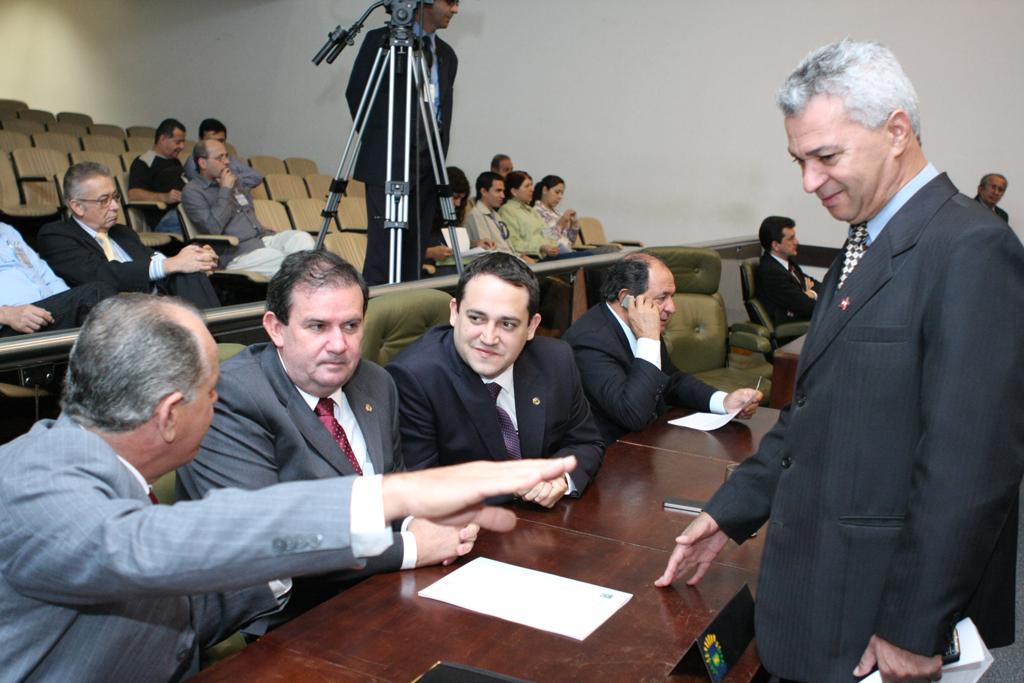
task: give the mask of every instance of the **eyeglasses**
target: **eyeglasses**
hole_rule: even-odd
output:
[[[113,203],[118,203],[121,199],[121,194],[116,191],[114,193],[102,195],[100,197],[92,199],[86,198],[75,198],[75,201],[84,202],[95,203],[101,206],[107,206]]]

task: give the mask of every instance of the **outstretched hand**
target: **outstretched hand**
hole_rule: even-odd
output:
[[[676,540],[676,546],[671,555],[663,575],[654,582],[657,587],[666,587],[692,569],[697,568],[687,582],[688,585],[696,585],[708,571],[712,562],[718,555],[729,539],[709,514],[702,512]]]

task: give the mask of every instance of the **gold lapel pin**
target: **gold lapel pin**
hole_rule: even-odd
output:
[[[369,403],[364,404],[364,410],[367,412],[373,412],[373,405]]]
[[[541,402],[540,398],[536,396],[532,398],[532,401],[533,405],[538,406],[542,403]]]

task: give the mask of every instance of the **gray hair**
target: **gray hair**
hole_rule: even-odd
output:
[[[81,198],[81,187],[84,182],[94,177],[100,176],[109,178],[113,177],[110,171],[105,165],[95,162],[84,161],[74,164],[66,171],[63,181],[63,192],[65,201]]]
[[[845,39],[812,51],[795,69],[776,94],[776,102],[786,117],[795,116],[803,112],[811,98],[817,95],[833,96],[841,100],[851,120],[870,129],[876,129],[883,125],[894,110],[901,109],[907,113],[916,136],[920,138],[920,122],[917,96],[912,84],[892,52],[881,44],[873,42],[856,42]]]
[[[181,392],[187,402],[193,400],[198,386],[209,377],[209,368],[196,335],[168,316],[169,310],[176,307],[200,315],[190,303],[173,298],[131,293],[105,299],[95,306],[83,325],[70,354],[61,406],[63,411],[85,427],[113,433],[130,431],[147,422],[162,399],[174,392]]]

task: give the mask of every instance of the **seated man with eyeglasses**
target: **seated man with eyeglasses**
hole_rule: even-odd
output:
[[[0,222],[0,337],[75,327],[79,326],[93,306],[102,299],[116,294],[116,290],[105,282],[95,282],[69,288],[24,240],[16,228]]]
[[[174,257],[167,257],[143,245],[137,234],[131,228],[116,223],[120,198],[109,170],[103,165],[91,161],[73,165],[66,173],[62,184],[69,215],[68,220],[46,224],[38,234],[39,253],[60,277],[72,286],[93,282],[105,282],[120,292],[156,292],[174,295],[190,301],[201,308],[217,307],[220,303],[206,275],[217,267],[217,256],[209,246],[186,245]]]

